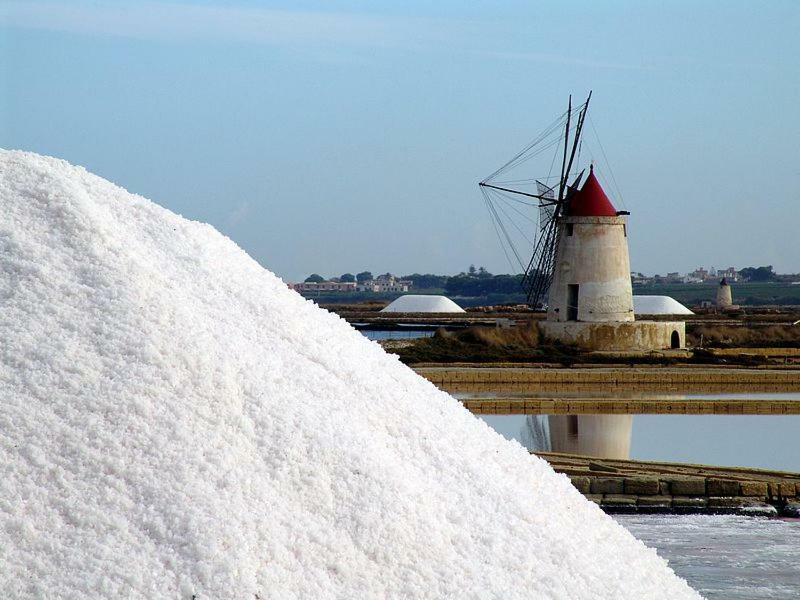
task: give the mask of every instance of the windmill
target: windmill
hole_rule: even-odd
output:
[[[566,213],[571,196],[578,188],[585,172],[581,170],[574,179],[570,179],[580,153],[582,132],[591,96],[590,92],[585,102],[573,109],[570,95],[567,111],[509,161],[479,183],[499,238],[509,246],[518,264],[524,271],[522,286],[529,304],[535,308],[544,302],[553,277],[556,250],[558,245],[559,219]],[[526,263],[522,260],[498,211],[506,211],[502,206],[493,201],[493,196],[504,200],[508,206],[519,214],[524,214],[507,201],[538,208],[538,222],[534,230],[534,239],[530,239],[517,227],[518,232],[533,246],[532,254]],[[502,180],[502,176],[551,148],[555,148],[551,171],[559,154],[561,158],[560,176],[535,179]],[[526,186],[536,186],[529,191]],[[506,255],[512,263],[511,258],[506,251]]]

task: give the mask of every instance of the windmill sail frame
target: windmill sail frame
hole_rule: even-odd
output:
[[[480,182],[479,185],[489,205],[488,190],[534,199],[536,203],[525,202],[538,208],[538,225],[531,255],[526,267],[512,246],[517,259],[524,268],[522,283],[528,305],[537,308],[545,302],[553,276],[560,231],[559,224],[562,217],[567,213],[570,198],[582,180],[583,170],[570,184],[570,176],[580,145],[582,131],[592,94],[590,90],[585,102],[573,111],[572,96],[569,97],[567,112],[557,122],[559,126],[565,118],[561,170],[557,185],[552,186],[535,179],[537,194],[517,189],[504,182],[495,181],[499,175],[524,162],[537,153],[537,145],[544,142],[555,129],[553,125],[502,167]],[[571,134],[573,112],[576,118],[574,129]],[[500,222],[506,237],[510,241],[508,233]]]

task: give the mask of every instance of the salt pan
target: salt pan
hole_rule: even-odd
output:
[[[585,499],[545,463],[503,438],[338,317],[303,299],[212,227],[185,219],[66,162],[28,153],[0,152],[0,589],[2,597],[295,598],[687,598],[698,596],[655,554]]]

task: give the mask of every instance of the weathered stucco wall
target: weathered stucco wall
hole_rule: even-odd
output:
[[[728,308],[733,305],[731,287],[728,285],[720,285],[718,287],[716,299],[716,306],[720,308]]]
[[[672,334],[678,332],[678,348],[685,348],[685,323],[665,321],[625,321],[605,323],[542,321],[537,324],[545,337],[581,347],[586,350],[629,351],[642,351],[668,349],[672,347]]]
[[[560,223],[559,245],[556,252],[554,276],[549,290],[548,309],[548,321],[568,321],[568,286],[573,283],[579,285],[577,321],[592,322],[617,321],[634,321],[634,315],[628,246],[626,234],[626,222],[624,217],[566,217]]]

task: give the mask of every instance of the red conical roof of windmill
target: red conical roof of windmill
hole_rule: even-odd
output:
[[[617,211],[606,195],[593,172],[593,168],[590,167],[590,172],[582,188],[574,194],[570,200],[567,216],[582,217],[610,217],[617,216]]]

